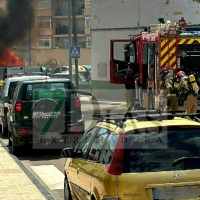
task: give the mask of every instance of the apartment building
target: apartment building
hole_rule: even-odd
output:
[[[31,52],[31,59],[33,64],[42,64],[53,60],[59,64],[64,65],[68,65],[69,55],[69,4],[69,0],[31,0],[32,6],[34,10],[34,25],[30,33],[24,41],[21,41],[13,47],[15,51],[25,60],[28,60],[30,57],[30,50]],[[76,21],[77,45],[81,47],[81,57],[79,60],[79,64],[91,64],[91,42],[90,19],[90,0],[74,0],[75,4],[74,13],[75,11]],[[74,32],[72,30],[72,46],[73,46]],[[73,20],[71,16],[72,29],[73,30]],[[31,43],[28,42],[31,41]]]
[[[38,26],[38,48],[42,48],[65,49],[69,48],[69,16],[68,18],[69,12],[69,0],[37,0],[37,10]],[[90,21],[90,0],[75,0],[75,6],[74,10],[76,17],[76,29],[78,41],[78,46],[81,46],[81,48],[91,48]],[[72,36],[73,38],[74,31],[72,31]]]

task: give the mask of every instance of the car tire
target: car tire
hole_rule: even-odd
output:
[[[8,135],[8,128],[3,126],[2,124],[2,135],[3,137],[7,137]]]
[[[68,181],[67,177],[65,177],[64,182],[64,200],[72,200],[72,198],[70,190]]]
[[[13,134],[12,135],[12,141],[11,150],[13,155],[17,155],[18,153],[18,148],[15,144],[15,140]]]

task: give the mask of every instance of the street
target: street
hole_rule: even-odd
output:
[[[32,174],[40,183],[52,196],[56,200],[63,200],[64,198],[63,192],[64,184],[63,180],[64,180],[63,170],[65,161],[65,159],[61,157],[61,150],[36,150],[24,149],[23,153],[17,157],[22,163]],[[93,126],[97,122],[91,118],[95,110],[97,114],[100,110],[102,114],[110,110],[111,113],[122,113],[125,109],[125,105],[121,105],[120,103],[100,104],[101,105],[95,104],[92,105],[89,101],[87,102],[82,102],[82,109],[85,120],[86,130]],[[7,146],[8,142],[8,138],[0,138]]]

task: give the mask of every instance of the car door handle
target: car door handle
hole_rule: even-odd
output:
[[[77,168],[77,174],[79,174],[79,168]]]

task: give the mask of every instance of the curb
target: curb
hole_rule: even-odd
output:
[[[38,189],[44,197],[48,200],[55,200],[50,194],[45,187],[43,187],[40,183],[34,176],[23,164],[17,157],[9,153],[9,150],[7,146],[3,141],[3,140],[0,139],[0,144],[1,142],[2,146],[9,154],[18,165],[22,170],[28,177],[32,182]]]

